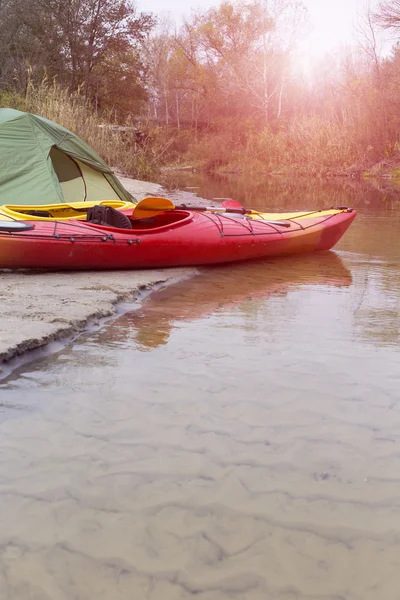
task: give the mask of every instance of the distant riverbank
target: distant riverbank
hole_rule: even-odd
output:
[[[257,163],[253,163],[214,164],[210,165],[205,163],[181,164],[166,166],[161,168],[161,173],[175,172],[204,172],[217,175],[229,174],[234,175],[243,174],[247,172],[253,175],[277,177],[308,177],[313,176],[318,178],[357,179],[368,181],[379,182],[385,185],[391,185],[395,188],[400,186],[400,156],[396,156],[391,159],[384,159],[374,164],[353,164],[349,166],[333,167],[328,166],[316,168],[309,164],[296,165],[283,163],[277,166],[266,169]]]

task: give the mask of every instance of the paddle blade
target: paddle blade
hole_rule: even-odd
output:
[[[176,208],[172,201],[166,198],[160,197],[147,197],[137,203],[133,210],[132,215],[133,217],[138,219],[143,218],[148,218],[156,215],[163,211],[172,210]]]
[[[259,211],[252,210],[250,209],[245,209],[238,201],[231,199],[229,199],[223,202],[222,203],[222,207],[229,209],[232,209],[239,210],[244,214],[260,214]]]
[[[244,210],[244,208],[238,201],[231,199],[229,199],[222,202],[222,207],[227,208],[237,209],[240,210]]]

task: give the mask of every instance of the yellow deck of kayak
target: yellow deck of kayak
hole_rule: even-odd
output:
[[[100,202],[77,202],[64,204],[44,205],[37,206],[29,205],[6,205],[0,206],[0,220],[38,220],[42,221],[63,220],[85,220],[87,215],[87,209],[95,205],[103,205],[126,211],[130,208],[134,208],[131,202],[126,202],[114,200],[105,200]],[[327,216],[342,212],[342,209],[329,209],[325,210],[317,211],[275,212],[271,213],[254,211],[246,216],[253,219],[270,220],[276,220],[299,219],[314,216]]]
[[[86,220],[87,209],[98,204],[118,209],[128,209],[134,205],[130,202],[126,202],[115,200],[105,200],[94,202],[79,202],[48,205],[6,205],[0,206],[0,220],[38,220],[42,221],[61,220]]]
[[[311,217],[318,216],[327,216],[337,214],[342,212],[348,209],[336,208],[330,208],[332,209],[320,210],[313,210],[290,212],[285,213],[283,212],[276,212],[272,213],[253,211],[253,214],[246,215],[253,219],[270,220],[279,220],[298,219]]]

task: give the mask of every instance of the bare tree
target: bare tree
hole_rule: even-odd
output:
[[[151,101],[153,112],[150,116],[156,120],[163,121],[168,125],[170,117],[170,102],[168,86],[169,71],[168,67],[173,49],[173,25],[169,19],[164,18],[159,21],[155,30],[145,37],[142,45],[147,67],[147,80],[146,85]]]
[[[364,14],[358,16],[358,22],[356,26],[356,32],[358,44],[361,49],[369,60],[373,66],[376,76],[380,79],[380,50],[377,39],[376,28],[375,30],[376,20],[369,4],[367,1]]]
[[[384,29],[391,30],[396,33],[400,31],[400,0],[383,0],[379,3],[377,12],[374,14],[374,18],[377,24]]]

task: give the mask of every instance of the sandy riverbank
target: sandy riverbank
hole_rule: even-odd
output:
[[[90,324],[115,313],[117,303],[124,300],[131,300],[141,291],[162,282],[173,281],[196,272],[196,269],[158,269],[160,270],[97,272],[58,273],[0,272],[0,378],[2,373],[1,365],[13,358],[35,349],[40,348],[57,339],[68,337],[82,331]],[[120,176],[122,183],[138,200],[146,196],[164,193],[163,188],[157,184],[139,181]]]

